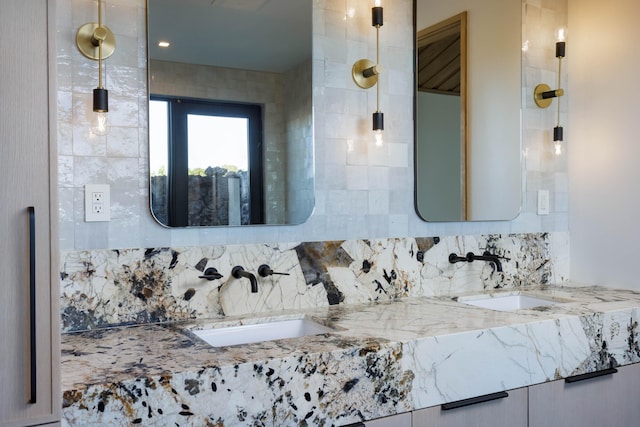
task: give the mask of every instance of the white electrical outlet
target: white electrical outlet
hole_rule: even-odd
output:
[[[110,221],[110,188],[108,184],[87,184],[85,187],[85,221],[87,222]]]
[[[537,196],[537,215],[549,215],[550,209],[549,190],[538,190]]]

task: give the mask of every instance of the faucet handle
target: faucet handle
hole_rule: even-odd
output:
[[[267,264],[263,264],[258,267],[258,274],[262,277],[267,277],[271,275],[289,275],[289,273],[284,273],[274,272]]]
[[[212,267],[210,267],[205,270],[203,275],[198,276],[199,278],[206,279],[210,281],[211,281],[222,278],[223,276],[218,272],[216,268]]]
[[[450,253],[449,258],[448,256],[449,263],[465,262],[468,261],[468,258],[466,257],[459,256],[455,253]]]

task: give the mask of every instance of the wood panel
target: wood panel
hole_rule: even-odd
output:
[[[628,427],[640,425],[640,396],[637,389],[640,384],[640,364],[636,364],[619,368],[616,374],[603,376],[569,384],[563,380],[531,386],[529,400],[529,427],[582,427],[589,426]]]
[[[416,36],[417,64],[417,87],[419,91],[454,95],[459,96],[463,92],[463,87],[466,83],[466,11],[453,17],[419,31]]]
[[[385,417],[369,421],[364,422],[364,427],[412,427],[412,420],[411,413],[407,412],[407,413],[398,414],[393,416]]]
[[[0,183],[0,254],[0,286],[2,290],[0,301],[0,381],[2,385],[2,397],[0,401],[0,426],[27,425],[59,420],[59,382],[57,370],[59,332],[56,311],[51,307],[57,300],[57,285],[52,285],[52,271],[57,269],[57,254],[50,248],[57,246],[51,225],[50,206],[54,203],[50,198],[53,172],[50,160],[55,154],[50,143],[50,124],[54,122],[50,112],[54,89],[49,80],[49,63],[54,52],[47,40],[53,40],[55,17],[52,0],[1,0],[0,5],[0,50],[3,56],[0,66]],[[35,215],[35,371],[35,403],[29,402],[32,397],[32,379],[30,313],[30,235],[28,207],[33,207]]]

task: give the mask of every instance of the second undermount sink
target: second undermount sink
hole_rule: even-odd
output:
[[[513,311],[523,309],[547,306],[558,304],[564,302],[553,299],[549,297],[536,295],[536,296],[518,293],[510,293],[508,294],[492,294],[459,298],[458,301],[462,303],[475,306],[500,311]]]
[[[299,319],[280,320],[236,326],[213,328],[201,330],[190,331],[213,347],[219,347],[253,343],[280,339],[293,338],[327,333],[335,331],[334,329],[305,318],[297,318]]]

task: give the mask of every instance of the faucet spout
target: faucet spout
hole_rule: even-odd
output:
[[[486,261],[494,264],[495,268],[498,273],[503,271],[501,262],[498,255],[492,254],[486,251],[481,255],[476,255],[472,252],[467,253],[466,258],[468,262],[473,262],[471,261],[477,260]]]
[[[234,266],[230,274],[236,279],[245,278],[249,279],[251,286],[251,293],[258,293],[258,284],[255,275],[247,271],[241,266]]]

